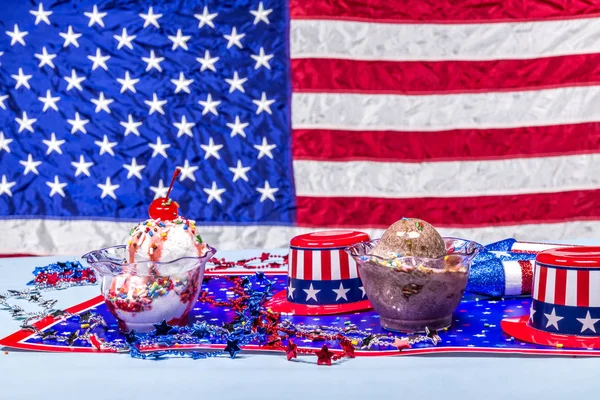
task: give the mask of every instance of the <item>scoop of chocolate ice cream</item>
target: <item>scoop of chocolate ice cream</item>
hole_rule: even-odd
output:
[[[441,236],[433,226],[423,220],[411,218],[405,218],[394,223],[385,231],[382,237],[370,254],[384,258],[393,258],[403,256],[409,256],[433,258],[438,258],[446,255],[446,250],[444,242]]]

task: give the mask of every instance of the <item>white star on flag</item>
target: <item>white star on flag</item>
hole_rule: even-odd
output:
[[[246,36],[245,34],[238,34],[237,31],[236,27],[233,27],[231,33],[228,35],[224,35],[224,37],[228,40],[227,49],[229,49],[234,45],[242,49],[243,47],[240,40]]]
[[[16,79],[15,89],[19,89],[21,86],[25,86],[27,89],[31,89],[31,88],[28,82],[32,77],[32,75],[25,75],[22,68],[18,68],[18,74],[16,75],[11,75],[11,76],[15,81]]]
[[[51,154],[54,151],[62,155],[62,151],[60,147],[61,146],[67,141],[63,140],[57,140],[56,136],[54,132],[52,132],[51,135],[51,139],[49,140],[45,140],[41,141],[48,147],[46,154],[47,155]]]
[[[342,283],[340,281],[340,285],[338,289],[331,289],[336,293],[336,297],[335,301],[337,301],[343,298],[343,299],[347,301],[347,294],[350,290],[351,289],[346,289],[344,288]]]
[[[173,51],[180,47],[184,49],[184,50],[188,50],[187,43],[187,41],[192,37],[190,36],[183,36],[182,34],[182,30],[178,28],[176,36],[168,36],[168,39],[172,41],[173,45],[172,44],[172,49]]]
[[[42,164],[42,162],[40,161],[34,161],[32,155],[33,154],[28,154],[27,160],[19,161],[19,163],[25,167],[23,174],[23,175],[27,175],[29,172],[33,172],[35,175],[39,175],[39,173],[37,169],[38,166]]]
[[[155,54],[154,50],[150,50],[150,57],[142,57],[142,59],[147,65],[145,72],[146,71],[147,72],[154,68],[161,72],[163,71],[161,65],[160,67],[160,63],[166,58],[162,57],[156,57]]]
[[[145,28],[151,25],[155,26],[156,28],[160,28],[160,26],[157,20],[163,16],[163,14],[154,14],[153,9],[153,7],[150,7],[147,14],[143,14],[143,13],[139,14],[140,17],[144,19],[144,23],[143,28]]]
[[[75,177],[80,176],[78,175],[83,174],[89,177],[91,176],[89,170],[90,167],[94,165],[94,163],[90,161],[91,162],[86,162],[84,156],[80,154],[79,161],[80,162],[71,162],[71,165],[75,167],[76,169],[75,173]]]
[[[99,98],[97,99],[91,99],[91,102],[96,105],[95,112],[95,113],[99,113],[100,111],[104,111],[109,114],[112,112],[108,106],[115,101],[112,99],[106,99],[104,93],[100,91]]]
[[[240,120],[239,116],[236,115],[234,123],[229,123],[225,124],[231,129],[231,135],[229,136],[233,137],[239,134],[240,135],[245,138],[246,136],[244,130],[248,125],[249,127],[249,123],[242,123]]]
[[[251,168],[252,167],[244,167],[242,164],[241,160],[237,160],[237,165],[235,168],[231,167],[230,166],[229,170],[234,173],[233,180],[233,182],[235,182],[239,179],[243,179],[244,181],[248,182],[248,178],[246,174]]]
[[[72,45],[78,48],[79,46],[78,39],[83,35],[81,34],[75,33],[72,28],[73,27],[69,25],[67,33],[59,33],[60,36],[64,39],[64,43],[63,47],[69,47],[67,46]]]
[[[240,79],[237,71],[234,71],[234,74],[232,79],[225,79],[225,80],[230,86],[229,93],[231,93],[235,91],[235,90],[239,90],[240,92],[245,93],[245,91],[243,85],[248,79],[246,78],[242,78]]]
[[[46,65],[47,65],[53,69],[55,69],[55,66],[52,60],[57,57],[56,54],[49,54],[45,46],[42,49],[42,53],[40,54],[37,53],[33,55],[40,60],[38,67],[41,68]]]
[[[100,147],[99,154],[100,156],[104,154],[104,153],[108,153],[112,156],[115,156],[113,149],[117,144],[117,142],[110,142],[108,139],[107,135],[103,135],[103,141],[95,141],[94,143],[98,146]]]
[[[59,111],[58,107],[56,104],[61,98],[57,96],[58,97],[52,97],[50,90],[46,90],[46,97],[38,97],[38,100],[44,104],[42,111],[42,112],[46,112],[49,108],[51,108],[56,111]]]
[[[185,179],[189,179],[195,182],[196,180],[195,175],[194,177],[194,172],[200,168],[197,166],[190,166],[189,161],[186,159],[184,162],[184,166],[180,166],[176,167],[181,170],[180,175],[180,181],[184,181]]]
[[[172,79],[171,82],[176,86],[175,91],[176,95],[178,92],[183,91],[189,94],[191,93],[189,88],[190,84],[194,82],[194,80],[192,79],[185,79],[184,73],[180,71],[179,79]]]
[[[181,122],[176,122],[172,124],[178,129],[177,138],[178,136],[178,138],[184,135],[189,135],[187,136],[193,137],[192,129],[196,124],[193,122],[187,122],[186,116],[182,114]]]
[[[93,8],[92,12],[84,12],[84,15],[89,18],[89,20],[88,27],[92,27],[95,24],[97,24],[104,28],[105,26],[103,20],[103,19],[107,14],[106,12],[100,13],[98,10],[97,5],[94,5]]]
[[[204,6],[203,13],[201,14],[194,14],[194,17],[199,20],[198,28],[202,28],[205,25],[209,26],[214,29],[215,27],[213,21],[213,19],[219,14],[217,13],[213,13],[211,14],[206,6]]]
[[[134,176],[141,180],[142,178],[141,171],[147,166],[137,164],[136,158],[134,157],[133,156],[131,163],[132,164],[123,164],[123,167],[128,171],[127,178],[129,179]]]
[[[124,127],[125,131],[124,136],[126,136],[130,133],[132,133],[136,135],[136,136],[140,136],[138,129],[142,124],[142,122],[138,122],[134,121],[132,116],[130,113],[128,116],[128,121],[126,122],[120,122],[120,125]]]
[[[205,159],[207,159],[211,157],[215,157],[216,159],[220,159],[220,157],[218,153],[219,150],[223,148],[223,145],[215,145],[215,144],[212,137],[211,138],[210,136],[208,145],[201,144],[200,146],[205,152],[204,160]]]
[[[0,108],[3,108],[1,109],[6,110],[6,106],[4,102],[10,96],[6,95],[0,95]]]
[[[13,46],[17,43],[21,44],[23,46],[27,45],[25,44],[24,37],[29,33],[26,31],[21,32],[17,24],[15,24],[12,32],[10,31],[6,31],[6,33],[10,38],[11,36],[11,46]]]
[[[203,106],[203,108],[202,115],[206,115],[209,112],[215,115],[216,116],[218,115],[217,106],[222,102],[220,101],[213,101],[212,99],[212,95],[209,93],[207,97],[206,101],[199,101],[198,103]]]
[[[216,73],[216,69],[214,65],[219,59],[219,57],[211,57],[209,50],[205,50],[205,54],[203,59],[199,57],[195,59],[201,64],[201,72],[206,71],[204,70],[209,69]]]
[[[275,202],[275,198],[274,194],[280,189],[276,188],[272,188],[267,180],[266,180],[263,188],[257,187],[256,189],[261,195],[260,202],[263,203],[264,201],[268,199],[274,202]]]
[[[172,146],[169,144],[163,144],[160,135],[157,139],[157,140],[156,144],[150,143],[148,145],[153,151],[152,158],[153,158],[160,154],[161,155],[165,158],[168,158],[166,151],[167,147],[168,148]]]
[[[86,57],[91,61],[93,62],[92,69],[92,71],[96,70],[99,67],[103,68],[106,71],[108,71],[108,67],[107,67],[106,63],[111,57],[107,55],[103,56],[99,48],[98,49],[97,47],[95,56],[88,55],[90,56]]]
[[[165,115],[165,113],[163,109],[163,107],[167,102],[167,100],[159,100],[156,94],[157,93],[153,93],[153,97],[151,101],[147,100],[143,102],[150,107],[149,114],[150,115],[151,115],[156,111],[163,115]]]
[[[14,185],[15,187],[16,182],[11,182],[7,181],[6,175],[2,175],[2,178],[0,184],[0,195],[5,194],[6,194],[10,197],[12,197],[12,193],[11,189]]]
[[[32,133],[34,132],[33,125],[37,120],[38,119],[33,118],[29,119],[26,112],[24,111],[23,110],[22,117],[23,118],[15,118],[15,120],[19,125],[18,133],[20,133],[24,130],[27,130]]]
[[[257,10],[251,10],[250,12],[255,18],[253,22],[253,25],[255,25],[262,21],[263,22],[264,22],[268,25],[270,22],[268,18],[268,15],[272,13],[272,9],[264,9],[263,4],[264,3],[260,2]]]
[[[227,190],[222,188],[218,188],[215,181],[213,181],[210,189],[208,188],[203,188],[203,191],[208,195],[207,204],[211,204],[209,203],[213,200],[215,200],[219,203],[222,204],[222,200],[221,195]]]
[[[303,289],[304,293],[305,291],[307,295],[306,301],[309,301],[310,299],[314,299],[315,302],[318,302],[317,296],[316,296],[321,290],[313,288],[313,284],[311,282],[309,288],[310,289]]]
[[[50,21],[48,17],[54,12],[49,11],[45,11],[41,2],[38,6],[38,10],[30,10],[30,14],[34,15],[36,18],[35,23],[36,27],[40,22],[43,22],[50,26]]]
[[[115,200],[117,199],[115,192],[120,186],[121,185],[115,184],[117,185],[112,184],[110,177],[107,177],[105,183],[106,184],[96,184],[98,185],[96,186],[102,190],[101,199],[103,199],[107,196],[109,196]]]
[[[124,72],[126,73],[124,78],[117,78],[117,80],[122,86],[120,92],[120,93],[124,93],[126,90],[130,90],[131,92],[136,93],[135,84],[137,84],[138,83],[140,79],[131,79],[129,71]]]
[[[161,179],[160,178],[158,186],[151,186],[150,189],[155,194],[154,196],[154,200],[158,198],[162,198],[166,197],[168,189],[168,187],[164,186],[163,180]]]
[[[261,99],[259,100],[252,100],[253,103],[257,105],[257,108],[256,115],[258,115],[265,111],[269,114],[272,114],[270,107],[275,101],[276,100],[271,100],[267,99],[266,94],[265,92],[262,92]]]
[[[563,319],[565,318],[563,317],[557,316],[555,312],[555,308],[553,306],[551,314],[544,313],[544,314],[548,320],[546,327],[547,328],[552,325],[553,326],[558,330],[558,322]]]
[[[83,90],[81,84],[86,78],[83,76],[81,77],[77,76],[75,69],[72,69],[70,77],[64,77],[64,80],[68,82],[67,91],[71,90],[72,88],[76,88],[80,91],[82,91]]]
[[[6,138],[3,131],[0,131],[0,152],[4,150],[5,151],[8,153],[10,153],[10,151],[9,144],[15,140]]]
[[[83,133],[83,134],[87,134],[87,132],[85,128],[85,125],[89,123],[89,120],[85,119],[81,119],[80,116],[79,112],[76,112],[75,117],[75,119],[68,119],[67,122],[72,126],[71,130],[71,134],[74,134],[79,131]]]
[[[61,197],[65,197],[64,188],[68,185],[65,183],[61,183],[57,175],[54,176],[54,181],[52,182],[46,182],[46,185],[50,187],[51,191],[50,192],[49,197],[53,197],[55,194],[59,194]]]
[[[255,60],[256,63],[254,68],[255,70],[263,66],[268,69],[270,70],[271,69],[269,61],[275,56],[273,55],[266,55],[263,47],[261,47],[258,55],[251,55],[251,58]]]
[[[129,36],[127,33],[127,29],[123,27],[122,32],[123,33],[119,36],[120,35],[114,35],[113,38],[118,41],[117,48],[117,50],[120,50],[123,46],[127,47],[132,50],[133,48],[132,41],[138,36],[134,35]]]
[[[259,151],[259,153],[256,159],[260,159],[264,156],[266,156],[272,159],[273,159],[273,155],[271,151],[277,147],[275,144],[269,144],[266,137],[263,137],[261,145],[254,145],[253,147]]]

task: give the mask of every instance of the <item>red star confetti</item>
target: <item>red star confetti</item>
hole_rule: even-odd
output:
[[[320,365],[332,365],[332,358],[334,355],[334,353],[330,351],[326,345],[322,345],[324,346],[319,350],[314,353],[318,356],[317,364]]]

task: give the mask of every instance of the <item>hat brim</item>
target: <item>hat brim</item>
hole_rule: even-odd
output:
[[[501,321],[501,329],[508,335],[525,342],[546,346],[572,348],[595,348],[600,347],[600,336],[585,336],[567,335],[552,333],[533,328],[528,324],[529,320],[529,315],[518,317],[506,318]]]
[[[275,312],[289,313],[289,314],[306,316],[321,315],[328,315],[345,314],[360,311],[367,311],[372,309],[371,303],[367,300],[342,304],[328,305],[308,305],[289,302],[287,299],[287,292],[284,290],[273,295],[272,298],[265,303],[265,307]]]

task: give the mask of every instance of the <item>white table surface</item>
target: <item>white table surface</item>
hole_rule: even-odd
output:
[[[0,400],[39,399],[111,399],[236,399],[240,400],[267,399],[424,399],[536,399],[576,399],[585,396],[595,396],[600,390],[600,358],[578,358],[515,356],[464,356],[456,355],[356,358],[329,367],[314,365],[314,358],[302,358],[297,362],[288,362],[284,355],[241,353],[235,360],[225,357],[206,360],[174,359],[155,361],[133,359],[127,354],[84,354],[23,352],[10,350],[8,354],[0,353]],[[33,268],[57,260],[68,260],[69,257],[0,259],[0,293],[10,289],[22,289],[32,277]],[[58,300],[57,307],[66,308],[99,294],[97,285],[46,293],[44,297]],[[19,322],[12,320],[7,312],[0,311],[0,338],[19,329]],[[218,256],[232,259],[260,252],[245,251],[241,252],[220,252]],[[580,241],[569,243],[600,244],[600,240]]]

